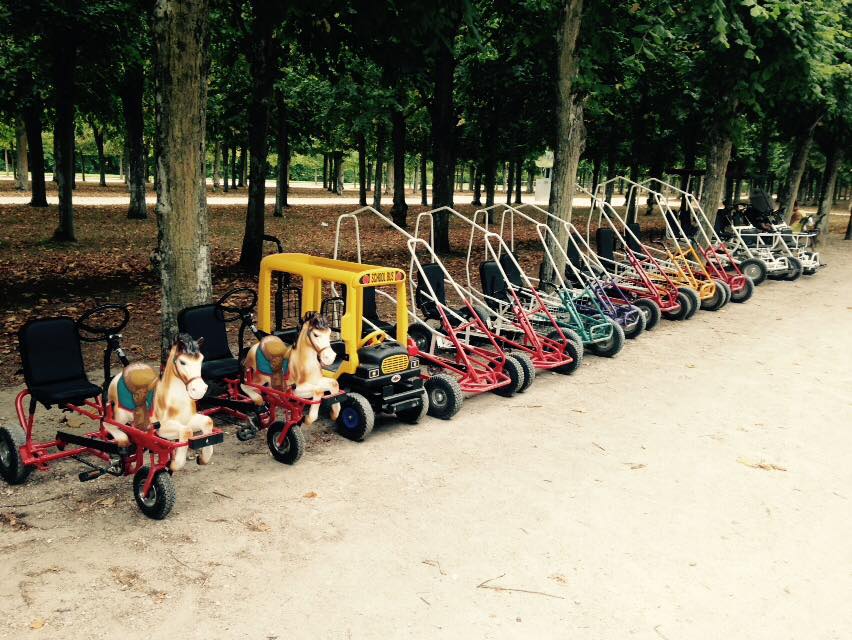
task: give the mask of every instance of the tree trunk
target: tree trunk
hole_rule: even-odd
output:
[[[793,151],[788,169],[785,183],[783,189],[783,197],[781,201],[784,219],[789,221],[797,200],[802,177],[806,167],[808,157],[813,140],[814,129],[819,121],[815,121],[805,130],[801,132],[793,139]]]
[[[42,121],[43,105],[39,97],[33,97],[25,105],[23,115],[30,151],[30,168],[32,176],[31,185],[31,196],[30,207],[47,207],[45,177],[44,152],[42,138]]]
[[[277,58],[273,14],[274,0],[251,0],[253,15],[250,38],[249,64],[251,76],[251,95],[248,107],[248,150],[243,146],[241,159],[240,186],[245,184],[246,159],[249,165],[249,189],[246,222],[239,264],[249,272],[258,273],[263,252],[263,239],[265,223],[265,202],[270,111]]]
[[[28,144],[27,133],[23,120],[17,119],[15,126],[17,157],[16,165],[17,169],[15,184],[16,190],[23,191],[29,190]]]
[[[711,224],[715,223],[716,216],[724,195],[726,174],[732,151],[732,139],[730,131],[730,125],[738,103],[723,96],[721,100],[722,108],[716,115],[708,133],[706,160],[706,170],[700,194],[700,204]]]
[[[237,147],[235,143],[231,150],[231,162],[230,166],[231,180],[231,189],[235,190],[237,187],[237,172],[238,168],[237,161]]]
[[[421,205],[428,206],[428,188],[427,184],[428,176],[428,153],[429,143],[426,141],[420,155],[420,178],[421,200]]]
[[[453,89],[454,73],[456,65],[452,45],[455,35],[454,31],[452,37],[445,43],[441,45],[435,57],[434,82],[434,96],[430,107],[432,140],[433,144],[432,157],[433,162],[432,203],[433,208],[453,207],[453,182],[457,118],[453,100]],[[444,212],[434,216],[435,250],[439,253],[445,254],[450,251],[448,214]]]
[[[334,191],[337,195],[342,195],[344,191],[344,175],[343,156],[342,152],[336,152],[335,156]]]
[[[221,144],[218,140],[214,142],[213,151],[213,168],[212,172],[213,190],[215,192],[219,192],[221,187]]]
[[[508,167],[507,192],[506,204],[511,205],[514,192],[515,176],[516,167],[514,162],[510,160]]]
[[[147,211],[146,199],[148,165],[147,150],[144,140],[144,70],[141,63],[133,61],[127,67],[122,94],[128,158],[128,167],[127,171],[130,200],[127,217],[131,219],[147,219]]]
[[[159,234],[158,252],[162,290],[162,357],[165,358],[177,329],[176,316],[179,310],[208,301],[212,292],[204,163],[207,86],[204,46],[207,40],[209,4],[207,0],[157,0],[154,12],[154,36],[156,48],[157,175],[157,215]]]
[[[394,109],[391,114],[393,151],[393,205],[391,211],[391,217],[398,226],[405,228],[408,208],[405,198],[405,162],[406,140],[406,126],[405,117],[401,107]]]
[[[486,195],[485,208],[491,208],[495,203],[495,197],[497,177],[497,161],[495,155],[494,144],[487,144],[486,153],[486,157],[484,169],[484,183]],[[492,217],[489,213],[489,219]]]
[[[75,108],[75,73],[77,49],[76,32],[73,18],[69,22],[58,25],[53,41],[54,51],[53,74],[56,102],[55,126],[57,178],[59,197],[59,223],[54,235],[55,241],[76,242],[73,205],[75,131],[74,130]],[[74,2],[72,8],[75,12],[78,4]]]
[[[92,129],[93,135],[97,150],[99,170],[99,185],[105,187],[106,185],[106,162],[104,152],[104,134],[103,129],[99,129],[93,119],[89,121]]]
[[[516,168],[515,175],[515,189],[514,204],[522,204],[522,197],[523,167],[523,163],[522,159],[518,158],[515,164]]]
[[[849,219],[847,224],[847,228],[844,236],[844,240],[852,240],[852,206],[850,206],[849,213]]]
[[[239,163],[237,177],[238,180],[237,185],[238,188],[245,188],[246,184],[248,167],[250,161],[248,157],[249,151],[246,144],[242,144],[240,147]]]
[[[277,145],[278,162],[276,180],[276,199],[274,217],[282,217],[284,209],[289,207],[288,199],[289,185],[290,154],[289,137],[289,127],[287,118],[286,105],[282,94],[278,91],[277,96],[278,130]]]
[[[482,206],[481,196],[482,171],[480,165],[477,164],[473,173],[473,185],[472,183],[473,196],[472,205],[478,206]]]
[[[571,92],[578,62],[576,46],[582,19],[582,0],[564,0],[562,14],[557,36],[558,57],[557,64],[556,109],[557,123],[556,140],[549,205],[550,212],[559,219],[570,222],[579,158],[585,146],[585,130],[582,101]],[[549,218],[548,224],[554,232],[555,242],[564,247],[567,240],[567,233],[563,225]],[[548,235],[548,245],[556,263],[555,267],[561,275],[564,271],[565,265],[560,252],[555,250],[553,237]],[[543,264],[542,279],[546,281],[554,281],[553,266],[547,259]]]
[[[836,139],[832,140],[830,148],[826,151],[826,164],[821,183],[818,208],[817,213],[817,220],[820,220],[820,229],[824,231],[828,229],[829,217],[834,201],[835,187],[838,173],[843,161],[844,150]]]
[[[375,172],[373,206],[376,210],[381,211],[382,173],[384,162],[384,148],[385,128],[383,122],[378,122],[376,131]]]
[[[366,191],[368,192],[372,191],[373,175],[373,164],[372,160],[367,160],[366,165]],[[366,153],[366,138],[365,140],[365,155]]]
[[[358,168],[359,182],[359,206],[363,207],[367,205],[367,188],[368,172],[366,160],[366,139],[364,134],[359,132],[357,135]]]
[[[328,190],[329,159],[329,155],[327,153],[323,153],[323,189]]]
[[[385,175],[385,183],[384,194],[388,195],[392,193],[394,186],[394,181],[395,177],[392,164],[392,159],[388,159],[386,162]]]
[[[228,193],[230,188],[229,185],[229,148],[227,143],[223,141],[222,148],[222,157],[223,179],[223,192]]]

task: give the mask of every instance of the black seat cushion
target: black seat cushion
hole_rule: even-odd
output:
[[[608,228],[598,228],[596,235],[597,252],[600,257],[607,261],[614,261],[615,238],[615,234],[613,230]]]
[[[215,304],[207,304],[184,309],[179,313],[177,318],[179,331],[191,335],[194,339],[205,338],[200,350],[207,362],[216,360],[233,359],[233,354],[230,347],[227,334],[226,323],[220,311]]]
[[[240,364],[238,358],[227,358],[212,360],[203,360],[201,373],[204,380],[221,380],[225,378],[232,378],[239,377],[240,373]]]
[[[522,275],[517,263],[509,254],[502,254],[500,258],[499,262],[510,282],[513,286],[520,288],[524,287]]]
[[[426,282],[431,286],[438,304],[446,306],[446,294],[444,277],[444,273],[441,267],[436,263],[432,263],[421,266],[423,273],[418,275],[415,296],[417,306],[423,313],[426,318],[439,319],[440,315],[438,314],[436,301],[432,299],[432,295]]]
[[[75,321],[69,317],[59,317],[34,320],[24,325],[19,331],[19,347],[26,384],[34,398],[46,406],[69,403],[80,404],[84,399],[96,397],[101,394],[101,388],[90,382],[86,375],[78,330]]]
[[[637,223],[628,223],[627,228],[633,233],[626,233],[626,240],[629,248],[636,253],[642,254],[644,253],[644,249],[641,243],[641,226]]]
[[[480,264],[480,278],[482,291],[488,298],[487,302],[491,307],[495,309],[499,307],[499,300],[507,300],[507,287],[499,266],[496,261],[485,261]]]

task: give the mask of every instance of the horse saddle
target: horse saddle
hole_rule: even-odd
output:
[[[135,388],[143,387],[148,387],[153,380],[146,377],[142,371],[133,371],[122,375],[118,381],[117,390],[118,404],[123,408],[130,411],[135,411],[138,405],[133,392],[128,384],[127,376],[130,376],[130,384]],[[145,407],[149,412],[153,411],[155,391],[152,387],[145,396]]]

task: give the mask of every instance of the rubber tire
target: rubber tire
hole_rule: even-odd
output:
[[[464,403],[464,394],[458,381],[449,374],[437,374],[426,380],[424,385],[428,396],[428,414],[433,417],[444,420],[449,420],[458,413]]]
[[[753,295],[755,288],[754,282],[747,276],[745,276],[746,286],[738,293],[731,292],[731,301],[735,303],[743,303],[749,300]]]
[[[417,346],[418,350],[424,353],[429,353],[429,348],[431,343],[432,335],[431,331],[424,326],[413,322],[408,328],[408,336],[414,340]]]
[[[687,287],[679,287],[679,289],[687,295],[690,299],[691,304],[690,313],[683,319],[687,320],[691,319],[697,312],[700,308],[700,303],[701,301],[698,293],[694,289]]]
[[[700,309],[707,311],[717,311],[723,307],[727,299],[725,291],[722,284],[718,281],[714,281],[715,287],[715,292],[713,297],[705,300],[700,300]]]
[[[375,421],[375,413],[372,407],[366,398],[360,394],[352,392],[347,394],[347,398],[342,404],[340,414],[336,422],[339,433],[348,439],[359,442],[364,440],[373,429]],[[344,416],[350,415],[354,411],[358,418],[358,424],[350,428],[345,426],[344,421]]]
[[[575,342],[575,338],[579,338],[576,333],[570,330],[562,329],[568,339],[568,344],[566,350],[567,354],[573,358],[573,362],[554,368],[555,372],[565,375],[573,374],[579,367],[582,363],[584,352],[582,349],[582,341]],[[550,339],[561,340],[558,331],[554,329],[549,335]]]
[[[748,258],[739,263],[740,271],[745,275],[751,278],[755,286],[758,286],[766,280],[768,274],[768,270],[766,264],[763,260],[756,258]],[[750,269],[754,273],[747,273]]]
[[[503,372],[508,375],[511,381],[508,385],[499,388],[493,389],[493,393],[502,397],[511,397],[524,385],[525,381],[524,375],[525,370],[522,364],[514,357],[507,356],[504,363]]]
[[[651,331],[658,325],[662,317],[662,313],[658,304],[653,300],[646,298],[638,298],[633,301],[632,305],[638,307],[645,317],[645,331]]]
[[[585,346],[579,334],[574,330],[564,326],[559,328],[561,328],[564,335],[573,343],[577,346],[581,356],[585,353]]]
[[[725,292],[725,300],[722,306],[723,309],[731,300],[732,295],[732,291],[730,286],[726,281],[716,280],[717,284],[723,287]]]
[[[611,320],[610,321],[613,327],[613,332],[610,340],[605,346],[600,343],[590,343],[590,351],[597,356],[611,358],[616,356],[623,348],[625,340],[625,335],[623,330],[619,324]]]
[[[34,467],[24,465],[19,448],[25,444],[26,440],[24,431],[18,425],[11,425],[7,427],[0,427],[0,445],[8,450],[8,458],[5,463],[0,457],[0,477],[10,485],[16,485],[23,484],[32,472]]]
[[[133,493],[138,507],[143,514],[149,518],[156,520],[162,520],[170,513],[176,501],[176,492],[170,474],[165,469],[158,472],[151,487],[151,492],[154,492],[153,501],[149,504],[143,501],[141,493],[150,468],[146,465],[140,468],[133,477]],[[149,493],[149,500],[152,494]]]
[[[300,424],[294,425],[288,433],[284,443],[285,448],[281,449],[277,446],[278,437],[285,426],[285,422],[277,421],[271,425],[267,430],[267,444],[273,458],[277,461],[284,464],[293,465],[303,456],[306,445],[306,441],[305,436]]]
[[[682,291],[678,291],[677,298],[681,308],[677,311],[665,311],[661,313],[666,319],[677,321],[685,320],[691,308],[691,299],[685,295]]]
[[[521,393],[530,388],[536,377],[536,370],[533,362],[529,355],[523,352],[515,351],[508,354],[512,357],[517,360],[523,369],[524,373],[524,377],[523,384],[517,389],[517,393]]]
[[[638,321],[632,325],[630,329],[622,327],[623,332],[626,339],[634,340],[640,336],[646,329],[646,317],[644,312],[635,305],[631,305],[638,311]]]
[[[801,262],[798,258],[792,257],[787,257],[788,263],[792,265],[790,269],[786,275],[784,275],[782,279],[788,281],[796,281],[802,276],[803,272],[803,266]]]

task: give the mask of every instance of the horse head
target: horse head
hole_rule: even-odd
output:
[[[176,337],[169,356],[171,360],[166,364],[171,367],[175,376],[185,384],[187,393],[192,400],[199,400],[205,395],[208,386],[201,377],[201,369],[204,356],[199,349],[203,343],[203,337],[196,340],[186,333],[181,333]]]
[[[302,326],[300,334],[300,339],[305,339],[316,353],[320,363],[324,366],[329,366],[333,364],[336,358],[336,354],[330,345],[331,337],[331,328],[326,318],[321,314],[314,312],[309,312],[302,318]]]

